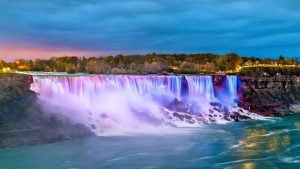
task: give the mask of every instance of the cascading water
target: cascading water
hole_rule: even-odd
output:
[[[225,105],[230,106],[237,97],[237,76],[227,76],[224,91],[220,97],[214,95],[214,86],[212,76],[144,76],[122,75],[84,75],[82,76],[34,76],[31,89],[39,94],[39,98],[44,104],[45,110],[50,104],[64,110],[63,114],[69,117],[73,120],[84,124],[88,126],[98,134],[105,134],[143,131],[141,132],[157,130],[157,127],[161,128],[166,127],[179,127],[198,126],[204,122],[212,121],[217,122],[225,118],[222,107],[213,108],[211,102],[220,102]],[[171,110],[168,107],[176,102],[175,107],[180,111]],[[227,97],[226,102],[222,102],[225,96]],[[188,106],[192,103],[198,106]]]
[[[238,77],[236,76],[227,76],[226,84],[228,91],[227,89],[228,93],[227,96],[230,96],[230,99],[228,100],[237,100],[238,98]]]

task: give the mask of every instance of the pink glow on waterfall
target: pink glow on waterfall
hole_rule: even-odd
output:
[[[199,112],[209,113],[209,103],[213,101],[222,101],[215,97],[213,81],[211,76],[185,76],[188,84],[188,89],[184,89],[182,82],[182,76],[141,76],[119,75],[86,75],[81,76],[34,76],[34,80],[31,89],[39,94],[39,98],[45,105],[46,109],[51,105],[61,107],[65,109],[64,114],[76,121],[93,127],[96,133],[111,133],[137,131],[141,130],[146,131],[153,131],[158,126],[169,127],[165,124],[169,119],[165,119],[162,109],[176,98],[179,100],[185,99],[189,102],[197,103],[199,107]],[[232,104],[237,95],[237,80],[236,76],[228,76],[225,87],[226,93],[223,93],[223,96],[228,95],[226,104]],[[183,90],[188,90],[188,97],[182,97]],[[179,124],[183,126],[186,124]]]

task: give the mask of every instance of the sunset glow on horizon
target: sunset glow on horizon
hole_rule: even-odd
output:
[[[88,51],[80,50],[68,49],[64,49],[45,47],[38,47],[14,45],[0,45],[0,60],[10,61],[14,61],[20,59],[44,59],[53,57],[68,56],[80,56],[93,57],[97,57],[107,55],[105,52],[97,51]]]

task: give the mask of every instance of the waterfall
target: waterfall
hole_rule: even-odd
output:
[[[101,96],[102,91],[118,90],[129,91],[132,93],[140,95],[154,94],[167,95],[181,100],[182,86],[182,76],[137,76],[115,75],[92,75],[90,76],[34,76],[34,81],[31,88],[42,96],[50,96],[53,94],[59,94],[74,95],[82,99],[86,99],[91,100]],[[191,97],[199,97],[207,99],[209,101],[216,99],[214,92],[214,87],[212,79],[212,76],[185,76],[188,84],[188,95]],[[224,94],[232,99],[237,99],[237,76],[226,76],[226,85],[224,89]]]
[[[33,78],[32,90],[39,94],[39,99],[45,102],[45,109],[50,109],[50,105],[54,105],[55,111],[59,110],[55,108],[65,108],[64,114],[76,121],[82,123],[89,125],[94,129],[100,130],[101,133],[104,130],[118,130],[135,131],[139,129],[151,128],[156,125],[162,125],[162,119],[164,119],[164,123],[172,123],[170,122],[165,122],[173,117],[166,118],[164,113],[161,113],[162,107],[166,106],[176,99],[180,101],[184,99],[188,102],[192,100],[197,103],[200,111],[207,114],[209,113],[209,103],[213,101],[218,101],[227,105],[237,98],[237,76],[226,76],[226,82],[224,90],[221,95],[216,96],[214,92],[214,85],[212,76],[170,76],[148,75],[143,76],[131,75],[91,75],[69,76],[39,76],[35,75]]]
[[[238,99],[238,77],[236,76],[227,76],[226,79],[226,87],[228,91],[228,94],[227,95],[231,97],[230,100],[234,100]]]
[[[210,76],[187,76],[186,79],[187,77],[189,88],[189,95],[191,96],[195,96],[204,97],[209,100],[211,100],[215,98],[214,93],[212,77]]]

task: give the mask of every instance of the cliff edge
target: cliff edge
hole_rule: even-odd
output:
[[[0,147],[10,147],[34,144],[52,142],[75,138],[79,138],[94,135],[88,128],[83,125],[73,123],[67,118],[55,113],[51,114],[44,114],[37,101],[36,93],[30,90],[30,86],[32,82],[32,77],[28,75],[4,74],[0,74]]]
[[[286,115],[294,113],[300,113],[299,107],[300,99],[300,76],[287,76],[277,75],[275,76],[240,76],[242,84],[241,92],[241,99],[240,106],[253,112],[264,115],[269,116],[275,116]]]

